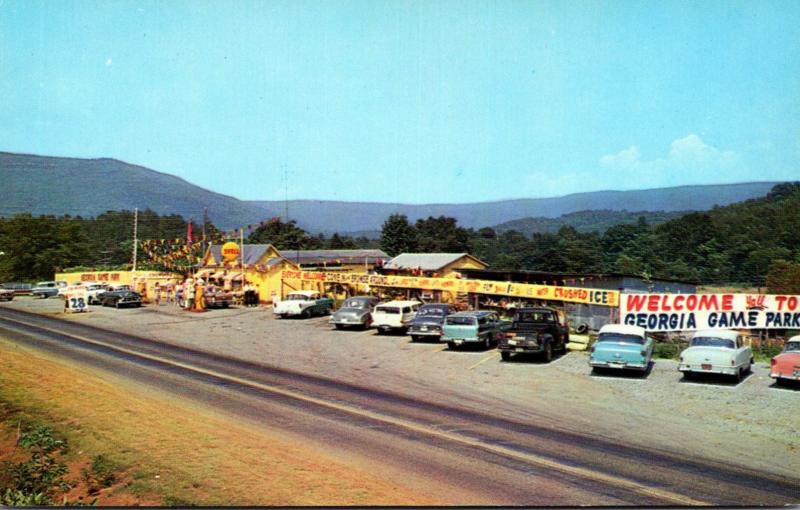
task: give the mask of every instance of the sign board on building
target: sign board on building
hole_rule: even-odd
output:
[[[612,290],[528,284],[482,280],[473,280],[450,278],[417,277],[385,275],[369,275],[365,274],[313,271],[284,270],[281,275],[284,280],[296,280],[326,283],[361,284],[370,286],[425,290],[430,291],[437,290],[458,293],[472,293],[590,304],[614,307],[619,304],[619,292]]]
[[[233,242],[227,242],[222,245],[221,250],[221,254],[223,259],[227,262],[232,262],[238,259],[240,252],[240,247],[237,243]]]
[[[620,320],[621,324],[641,326],[650,331],[686,331],[712,329],[800,329],[800,296],[790,295],[733,294],[630,294],[626,293],[621,295],[620,308]]]

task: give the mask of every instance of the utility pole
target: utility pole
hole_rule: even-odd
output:
[[[286,166],[284,165],[283,169],[284,171],[284,199],[285,197],[284,204],[284,211],[285,215],[284,222],[287,223],[289,222],[289,217],[288,194],[288,179]]]
[[[137,263],[138,241],[138,208],[134,208],[134,217],[133,240],[133,261],[132,268],[134,272],[137,270]]]
[[[203,214],[203,221],[202,234],[203,246],[205,249],[206,235],[206,226],[208,222],[208,207],[204,207]]]

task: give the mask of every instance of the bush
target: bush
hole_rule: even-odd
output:
[[[671,343],[660,343],[660,342],[655,345],[653,353],[653,357],[657,358],[666,359],[677,359],[682,349],[680,345]]]
[[[56,456],[66,452],[68,448],[66,440],[55,438],[52,429],[46,426],[38,425],[25,431],[20,437],[18,443],[21,447],[29,451],[31,456],[29,460],[16,463],[6,462],[0,467],[0,489],[2,504],[17,506],[52,504],[55,493],[69,491],[70,485],[64,478],[67,472],[67,466]]]
[[[100,488],[109,487],[116,481],[116,472],[118,465],[106,456],[101,454],[93,459],[90,469],[84,468],[81,470],[81,474],[89,489],[92,494],[98,492]]]

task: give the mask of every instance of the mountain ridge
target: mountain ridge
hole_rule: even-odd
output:
[[[11,216],[18,213],[95,216],[109,210],[151,209],[160,214],[179,214],[187,218],[201,219],[204,207],[208,207],[210,219],[221,228],[228,229],[257,223],[271,217],[284,216],[285,201],[243,200],[196,185],[182,177],[112,158],[83,158],[46,156],[2,151],[0,157],[0,216]],[[521,198],[452,204],[425,204],[342,201],[315,199],[297,199],[288,201],[290,219],[296,220],[299,226],[313,233],[324,233],[378,230],[387,217],[394,213],[406,214],[412,222],[419,218],[442,215],[455,217],[461,226],[477,228],[530,218],[554,218],[579,211],[596,210],[668,212],[702,210],[765,195],[778,181],[756,181],[741,183],[693,185],[637,190],[608,190],[572,193],[558,197]]]

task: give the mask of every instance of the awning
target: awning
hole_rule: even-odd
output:
[[[209,269],[208,268],[204,269],[198,270],[195,276],[198,277],[204,278],[206,277],[213,272],[213,269]]]
[[[240,273],[236,273],[234,274],[229,274],[224,277],[225,280],[232,280],[237,281],[242,279],[242,274]]]
[[[222,271],[218,271],[214,273],[211,277],[211,278],[218,279],[225,277],[225,272],[223,269]]]

